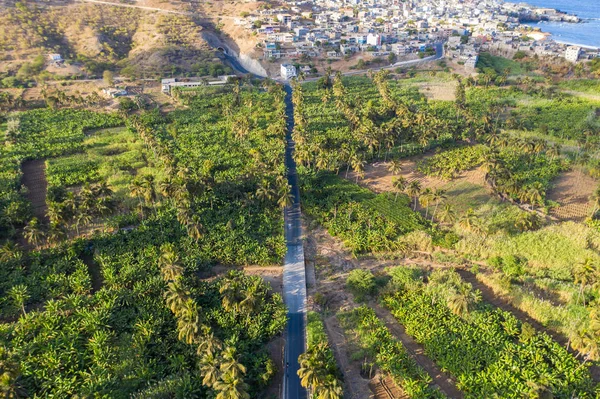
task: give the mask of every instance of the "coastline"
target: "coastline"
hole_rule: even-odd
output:
[[[600,31],[600,18],[597,17],[589,18],[590,15],[580,15],[577,10],[570,10],[566,11],[559,7],[552,7],[558,4],[550,3],[548,7],[544,7],[544,3],[539,1],[534,4],[512,0],[507,2],[514,4],[523,4],[532,11],[549,9],[553,10],[559,15],[568,17],[561,20],[543,20],[543,19],[527,21],[523,21],[523,25],[540,31],[535,40],[551,40],[557,43],[570,46],[577,46],[584,49],[597,51],[600,50],[600,42],[596,36],[591,33]],[[570,19],[577,18],[577,21]]]

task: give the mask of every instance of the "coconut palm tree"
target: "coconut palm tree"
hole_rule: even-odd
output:
[[[161,246],[161,254],[158,261],[160,270],[164,280],[167,282],[176,280],[182,275],[183,271],[183,267],[181,266],[179,257],[175,251],[175,246],[171,243],[166,243]]]
[[[242,378],[246,373],[246,367],[239,362],[236,348],[232,346],[227,346],[222,353],[222,360],[220,365],[220,369],[223,374],[227,374],[233,377]]]
[[[453,223],[456,219],[456,214],[453,208],[450,204],[446,203],[442,208],[438,216],[438,220],[442,223]]]
[[[220,380],[214,384],[214,389],[218,392],[216,398],[217,399],[249,399],[250,395],[247,393],[248,385],[244,382],[242,378],[231,374],[232,373],[223,373]]]
[[[468,313],[473,306],[477,303],[481,301],[481,293],[477,290],[473,290],[470,284],[466,283],[462,283],[448,298],[447,304],[451,312],[459,316],[462,316]]]
[[[406,192],[408,196],[414,199],[414,203],[413,210],[416,211],[417,204],[418,198],[421,192],[422,188],[420,182],[415,180],[415,181],[410,182],[410,183],[406,188]]]
[[[598,281],[598,265],[590,258],[586,258],[585,260],[576,264],[573,269],[574,282],[580,285],[579,295],[578,298],[583,297],[583,303],[585,307],[585,296],[583,295],[585,287],[592,285]]]
[[[406,189],[407,185],[407,181],[404,177],[400,176],[396,178],[395,178],[392,183],[393,187],[396,191],[395,200],[394,200],[396,203],[399,193],[404,191]]]
[[[198,306],[192,298],[187,298],[187,300],[182,304],[181,309],[178,315],[178,338],[182,341],[188,344],[191,344],[196,341],[199,329],[199,315]]]
[[[402,171],[402,165],[400,160],[392,160],[389,165],[388,168],[388,169],[392,174],[397,175]]]
[[[440,189],[435,188],[432,192],[431,197],[431,201],[435,203],[435,207],[431,219],[433,223],[433,220],[437,212],[440,202],[446,200],[447,198],[446,191],[441,189]]]
[[[316,390],[317,399],[341,399],[343,396],[343,389],[338,378],[334,375],[329,374],[326,379],[323,385]]]
[[[324,371],[319,360],[314,354],[313,352],[306,352],[299,356],[299,363],[300,367],[297,372],[297,373],[300,378],[301,385],[306,388],[312,388],[313,390],[321,385],[324,379],[323,371]]]
[[[170,310],[176,315],[178,315],[183,307],[183,305],[189,297],[189,293],[183,286],[180,280],[176,280],[168,283],[167,288],[164,295],[165,295],[166,303]]]
[[[231,276],[224,280],[220,288],[220,293],[222,296],[222,305],[225,311],[232,311],[239,312],[240,308],[240,297],[241,285],[239,279],[235,276]]]
[[[202,384],[207,387],[213,387],[215,383],[219,380],[220,376],[220,371],[219,367],[221,362],[220,358],[216,356],[212,353],[206,353],[201,357],[200,364],[200,370],[203,377]]]

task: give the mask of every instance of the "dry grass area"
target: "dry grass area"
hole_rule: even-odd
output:
[[[455,93],[457,82],[455,81],[449,81],[447,82],[427,82],[418,84],[417,86],[422,94],[423,94],[429,99],[435,100],[450,101],[455,101]]]
[[[561,205],[551,210],[551,215],[563,220],[582,221],[591,214],[592,208],[590,197],[598,185],[597,181],[579,169],[574,169],[560,175],[558,178],[553,181],[554,186],[548,193],[547,198],[560,204]]]
[[[389,170],[390,162],[378,162],[366,165],[363,179],[359,179],[358,183],[378,193],[389,192],[395,191],[393,187],[393,181],[398,176],[404,177],[408,182],[417,181],[421,184],[422,188],[442,188],[447,189],[464,182],[483,186],[485,173],[481,169],[477,168],[462,173],[450,182],[444,180],[440,178],[427,176],[416,169],[418,162],[427,157],[417,156],[402,161],[402,170],[399,175],[393,175]],[[356,176],[353,172],[349,172],[348,179],[355,180]]]

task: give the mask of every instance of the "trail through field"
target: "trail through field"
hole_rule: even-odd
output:
[[[30,201],[34,215],[41,221],[46,222],[48,221],[46,213],[47,213],[46,195],[47,193],[47,182],[45,172],[45,160],[31,160],[23,162],[22,169],[23,174],[22,179],[22,183],[28,190],[26,197]]]
[[[409,399],[409,396],[396,386],[393,380],[390,376],[377,376],[370,381],[369,386],[371,390],[374,394],[374,399]]]
[[[442,372],[436,364],[428,357],[424,353],[423,347],[407,334],[404,327],[399,323],[387,309],[383,308],[373,301],[368,304],[374,309],[379,319],[383,321],[394,336],[400,340],[407,351],[426,372],[432,377],[433,381],[448,398],[463,398],[463,394],[456,387],[456,382],[448,375]]]
[[[307,239],[305,245],[305,251],[307,258],[307,263],[315,263],[315,269],[319,271],[317,281],[319,285],[318,291],[325,296],[327,305],[331,309],[349,310],[356,307],[352,295],[345,291],[345,282],[349,271],[356,268],[380,272],[386,267],[396,265],[398,261],[383,261],[367,257],[359,259],[353,259],[350,254],[337,239],[331,236],[321,227],[307,229]],[[406,334],[403,328],[393,317],[389,312],[372,301],[369,305],[374,309],[377,315],[386,325],[397,339],[401,341],[408,352],[429,375],[444,394],[450,398],[462,398],[463,396],[451,378],[440,370],[434,362],[424,354],[423,347]],[[342,334],[341,338],[337,337],[335,331],[337,320],[334,315],[326,320],[326,326],[330,334],[330,339],[334,341],[336,346],[348,346]],[[385,389],[375,377],[369,385],[370,389],[379,398],[385,398],[381,394]],[[345,373],[350,373],[354,367],[354,375],[358,372],[358,378],[362,379],[358,370],[361,366],[355,361],[353,367],[342,359],[339,363]],[[345,381],[352,385],[353,378],[346,377]],[[389,383],[387,384],[390,390],[395,392]],[[356,388],[352,386],[348,386],[353,392]],[[400,398],[404,396],[392,395],[396,398]],[[401,388],[396,392],[402,392]]]
[[[586,174],[581,169],[573,169],[559,175],[553,182],[553,187],[548,191],[547,198],[560,204],[560,206],[552,209],[550,213],[551,215],[563,220],[571,220],[580,222],[590,215],[592,209],[591,204],[590,197],[598,185],[598,181]]]
[[[101,289],[103,282],[103,277],[101,272],[100,267],[94,260],[93,255],[85,253],[81,257],[82,261],[87,265],[89,274],[91,279],[92,289],[92,293],[94,293]]]

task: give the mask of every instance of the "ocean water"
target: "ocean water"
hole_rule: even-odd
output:
[[[557,9],[567,13],[576,15],[584,21],[578,24],[566,23],[542,22],[528,25],[541,28],[542,32],[547,32],[552,34],[552,39],[558,42],[600,48],[600,0],[525,0],[523,1],[533,6]]]

